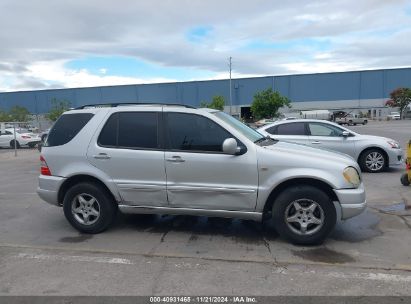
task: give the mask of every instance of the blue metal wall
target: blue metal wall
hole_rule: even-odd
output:
[[[399,87],[411,87],[411,68],[404,68],[400,69],[394,69],[367,71],[297,75],[234,79],[232,83],[233,91],[233,106],[250,105],[256,92],[264,89],[271,88],[290,98],[292,102],[354,100],[387,98],[392,90]],[[0,93],[0,109],[7,110],[16,104],[26,107],[30,112],[39,114],[48,112],[53,98],[69,100],[72,107],[88,104],[118,102],[147,102],[180,103],[197,106],[203,101],[210,101],[214,95],[223,95],[228,105],[229,95],[229,80],[213,80],[211,81],[202,81],[156,84],[129,85],[101,87],[65,89]]]

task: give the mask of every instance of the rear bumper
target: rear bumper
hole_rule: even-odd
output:
[[[365,189],[362,183],[358,188],[354,189],[344,189],[334,190],[338,198],[341,208],[341,219],[347,219],[355,216],[363,212],[367,206],[366,202],[366,198]]]
[[[58,192],[61,186],[66,179],[67,178],[52,176],[48,176],[40,175],[38,179],[39,183],[39,185],[37,189],[37,192],[41,199],[52,205],[61,206],[58,201]]]

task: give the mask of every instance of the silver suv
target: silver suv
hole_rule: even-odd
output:
[[[38,193],[46,202],[63,207],[65,216],[72,226],[84,233],[98,233],[106,229],[112,222],[118,209],[123,213],[177,214],[237,218],[260,221],[271,220],[280,235],[294,243],[303,244],[320,244],[332,230],[337,221],[355,216],[363,211],[366,206],[365,192],[358,165],[352,158],[345,155],[296,144],[281,142],[265,137],[224,112],[208,109],[198,109],[180,105],[143,104],[137,105],[113,104],[109,107],[87,106],[65,112],[54,125],[42,150]]]

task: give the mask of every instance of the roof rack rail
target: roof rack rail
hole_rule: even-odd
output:
[[[88,108],[108,107],[116,107],[121,106],[134,105],[138,106],[143,105],[141,106],[148,105],[168,106],[179,106],[189,108],[196,109],[196,107],[188,105],[181,104],[167,103],[140,103],[136,102],[134,103],[117,103],[97,104],[91,104],[85,105],[78,107],[75,108],[75,110],[83,109]]]

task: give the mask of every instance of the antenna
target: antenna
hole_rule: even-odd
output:
[[[232,58],[230,55],[229,60],[229,91],[230,107],[230,115],[232,115]]]

